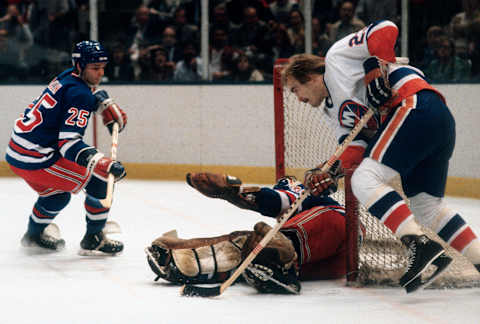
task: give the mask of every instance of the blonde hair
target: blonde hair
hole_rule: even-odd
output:
[[[296,80],[301,84],[303,84],[310,81],[312,74],[325,74],[325,63],[324,58],[315,55],[309,54],[297,54],[290,57],[289,62],[285,67],[282,72],[282,82],[285,84],[288,79],[292,78]]]

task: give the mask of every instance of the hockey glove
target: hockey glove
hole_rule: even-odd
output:
[[[207,197],[223,199],[233,204],[239,208],[258,211],[258,207],[255,203],[253,193],[260,191],[260,187],[241,187],[242,181],[236,177],[225,174],[218,174],[206,172],[199,173],[188,173],[186,176],[186,183]]]
[[[337,160],[327,172],[321,172],[321,166],[314,169],[308,170],[305,175],[304,185],[311,190],[310,191],[313,196],[327,196],[336,192],[338,185],[338,180],[344,176],[343,170],[341,166],[341,161]]]
[[[364,61],[363,65],[365,73],[365,77],[364,82],[367,88],[367,97],[368,101],[372,107],[376,109],[380,113],[388,113],[389,109],[384,105],[389,101],[392,96],[392,92],[388,85],[387,75],[382,74],[381,68],[379,60],[375,57],[371,57]]]
[[[98,102],[97,111],[101,113],[103,120],[105,127],[106,125],[111,135],[112,131],[114,122],[117,122],[119,126],[119,132],[121,132],[125,127],[127,123],[127,116],[125,112],[115,103],[114,103],[113,99],[109,97],[108,93],[104,90],[98,90],[93,93]]]
[[[103,157],[98,160],[98,161],[94,168],[94,173],[104,178],[107,178],[109,173],[113,174],[115,178],[115,182],[119,181],[120,180],[125,177],[126,173],[124,166],[118,161],[115,161],[107,157]]]

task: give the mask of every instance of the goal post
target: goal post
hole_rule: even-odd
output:
[[[277,179],[287,175],[295,175],[299,180],[303,180],[304,172],[317,166],[328,159],[334,152],[338,144],[336,137],[336,123],[323,108],[315,108],[305,103],[298,101],[295,95],[287,90],[282,83],[281,72],[288,59],[281,59],[276,61],[274,65],[273,78],[275,126],[275,163]],[[345,177],[339,185],[339,190],[331,196],[345,207],[346,227],[347,264],[346,275],[347,285],[366,286],[398,286],[398,279],[403,275],[408,263],[407,250],[388,228],[382,224],[363,207],[359,204],[352,191],[350,183],[354,170],[345,170]],[[447,270],[432,284],[429,288],[449,288],[476,287],[480,286],[480,275],[467,259],[444,243],[448,255],[453,257],[453,261]],[[441,241],[439,237],[430,230],[422,227],[429,237]],[[399,178],[392,185],[403,195]],[[359,234],[360,227],[362,227],[361,241]]]

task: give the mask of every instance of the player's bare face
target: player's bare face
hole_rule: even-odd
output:
[[[308,103],[314,107],[319,107],[324,99],[328,96],[328,92],[324,83],[323,79],[323,75],[317,74],[313,74],[310,80],[305,83],[301,83],[297,80],[293,78],[287,78],[287,87],[291,92],[295,94],[299,101],[306,103]]]
[[[106,66],[106,63],[89,63],[91,64],[87,64],[85,68],[82,72],[82,79],[90,85],[91,85],[95,86],[99,84],[104,74],[104,70]]]

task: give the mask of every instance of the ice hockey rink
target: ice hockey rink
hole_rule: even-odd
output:
[[[29,254],[20,245],[20,239],[26,229],[27,219],[36,198],[36,194],[17,178],[0,178],[0,185],[4,211],[2,218],[0,256],[1,304],[0,323],[63,323],[263,323],[390,323],[430,323],[434,324],[453,323],[480,323],[480,289],[436,290],[429,289],[410,295],[398,288],[346,288],[344,280],[307,282],[303,283],[301,296],[258,295],[253,288],[243,285],[232,285],[220,296],[214,298],[184,297],[179,296],[179,288],[163,281],[153,282],[154,276],[147,264],[144,249],[151,241],[165,232],[176,228],[181,238],[220,235],[236,230],[249,229],[259,220],[272,221],[249,211],[241,210],[223,201],[206,198],[182,182],[126,180],[118,184],[110,217],[121,225],[122,233],[115,236],[125,243],[124,254],[114,257],[82,257],[77,254],[80,241],[85,230],[82,193],[73,197],[69,205],[56,219],[66,242],[66,248],[59,253],[41,254]],[[480,233],[480,200],[448,197],[447,201],[469,221],[476,233]]]

